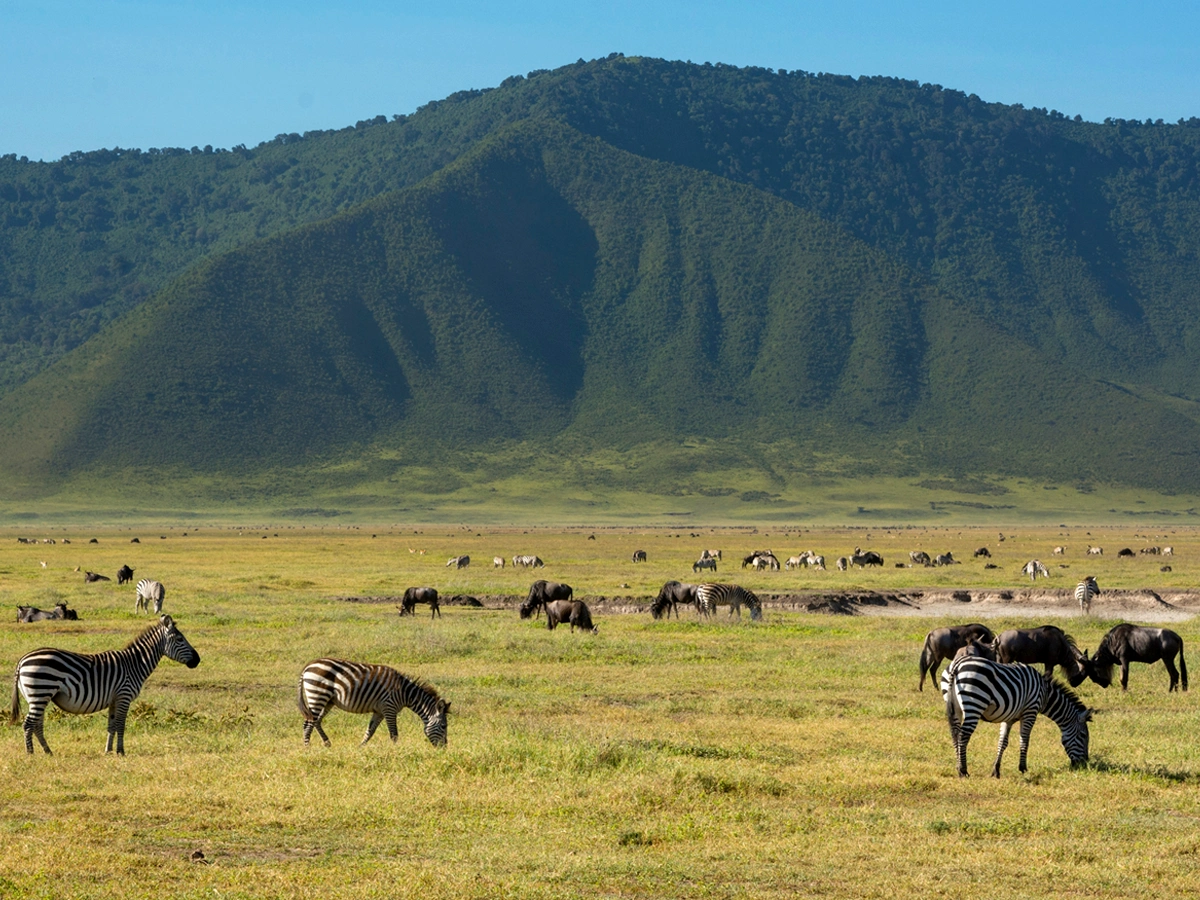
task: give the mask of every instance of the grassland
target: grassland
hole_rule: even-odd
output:
[[[1071,771],[1050,722],[1035,727],[1028,776],[1019,776],[1011,749],[1000,782],[986,778],[996,729],[984,726],[970,748],[971,780],[957,779],[937,694],[915,691],[916,657],[923,633],[944,621],[923,616],[847,618],[770,612],[764,622],[653,622],[645,615],[601,616],[599,636],[550,632],[507,611],[445,608],[443,619],[400,619],[390,605],[341,602],[336,596],[397,594],[409,584],[433,584],[444,593],[524,593],[533,574],[479,565],[494,556],[536,552],[548,561],[544,573],[588,594],[649,594],[667,578],[684,576],[700,547],[720,547],[729,555],[766,545],[783,554],[809,547],[830,556],[860,543],[894,558],[909,549],[950,550],[962,557],[983,543],[997,553],[998,571],[973,563],[937,570],[719,575],[759,588],[1020,585],[1017,563],[1065,542],[1070,570],[1056,570],[1052,586],[1073,584],[1085,543],[1102,543],[1107,555],[1088,564],[1105,587],[1194,586],[1200,557],[1200,532],[1192,529],[1033,528],[943,529],[570,529],[430,527],[144,526],[0,533],[0,585],[8,604],[69,602],[81,621],[0,625],[0,660],[9,666],[35,645],[94,650],[122,645],[147,622],[134,616],[132,588],[84,584],[75,566],[111,574],[123,562],[168,584],[167,606],[204,658],[195,671],[165,662],[146,685],[127,732],[127,758],[104,757],[104,716],[51,718],[45,730],[56,755],[25,757],[19,728],[6,728],[0,766],[0,897],[339,897],[856,896],[1152,897],[1190,893],[1199,875],[1200,765],[1193,694],[1168,695],[1162,666],[1134,668],[1129,694],[1085,684],[1080,693],[1096,708],[1090,768]],[[302,747],[294,684],[302,663],[323,653],[384,662],[431,681],[452,703],[448,749],[432,749],[406,713],[396,747],[381,736],[359,748],[365,719],[335,712],[327,720],[333,748]],[[1117,547],[1173,543],[1173,573],[1158,573],[1159,559],[1115,560]],[[1089,648],[1113,622],[1076,617],[1060,622]],[[474,566],[454,573],[444,560],[470,552]],[[1191,649],[1198,634],[1190,621],[1174,625]],[[1034,624],[1015,611],[991,625]],[[627,562],[636,547],[649,551],[647,565]],[[17,534],[60,542],[20,546]],[[208,864],[188,862],[198,848]]]

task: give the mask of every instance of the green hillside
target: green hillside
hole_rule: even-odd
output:
[[[694,169],[640,157],[546,118],[506,127],[424,182],[324,221],[248,245],[203,263],[0,402],[0,450],[9,478],[30,483],[86,471],[261,472],[363,455],[393,455],[397,472],[416,459],[435,468],[466,450],[515,442],[589,452],[700,436],[732,446],[790,442],[808,459],[823,454],[869,463],[873,472],[969,471],[1200,489],[1194,457],[1200,425],[1168,403],[1097,382],[990,324],[978,311],[845,230],[768,193]],[[648,475],[654,489],[715,475],[736,481],[741,463],[735,455],[715,474],[708,456],[689,468]]]
[[[197,476],[214,491],[286,493],[306,482],[444,491],[545,469],[559,485],[770,498],[813,477],[936,477],[929,484],[972,484],[961,476],[1034,478],[1087,488],[1092,482],[1199,494],[1200,296],[1200,123],[1087,123],[915,82],[678,63],[617,55],[454,95],[406,117],[379,118],[337,131],[284,136],[249,150],[93,151],[46,164],[0,157],[0,482],[31,497],[64,486]]]

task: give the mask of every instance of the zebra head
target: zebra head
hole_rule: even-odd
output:
[[[184,635],[178,629],[173,619],[168,615],[160,615],[160,623],[164,631],[164,639],[163,652],[165,656],[190,668],[196,668],[200,662],[200,655],[190,644]]]
[[[1093,713],[1074,692],[1044,675],[1047,683],[1047,698],[1042,711],[1060,726],[1062,743],[1073,768],[1086,764],[1089,758],[1089,723],[1092,719]]]
[[[450,702],[439,698],[435,703],[433,708],[425,719],[424,731],[431,744],[435,746],[445,746],[447,742],[447,714],[450,707]]]

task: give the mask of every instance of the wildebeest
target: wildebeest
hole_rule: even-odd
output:
[[[638,549],[634,551],[632,555],[632,561],[635,563],[647,561],[647,554],[645,550]]]
[[[1134,552],[1129,548],[1124,548],[1118,552],[1118,558],[1131,558],[1135,556]]]
[[[742,569],[750,565],[760,569],[764,565],[774,570],[781,568],[778,560],[770,549],[765,550],[756,550],[742,559]],[[767,561],[763,564],[755,564],[758,559],[763,559]]]
[[[1129,662],[1152,663],[1162,659],[1170,676],[1169,692],[1174,691],[1180,683],[1184,692],[1189,688],[1182,638],[1170,629],[1149,628],[1123,623],[1111,629],[1103,638],[1091,662],[1094,670],[1093,680],[1107,688],[1112,682],[1112,667],[1116,662],[1121,664],[1121,685],[1123,690],[1127,690]],[[1175,668],[1173,662],[1175,655],[1179,655],[1179,673]]]
[[[944,660],[952,659],[957,651],[971,641],[981,641],[992,643],[995,637],[992,631],[984,625],[976,623],[957,626],[950,626],[932,630],[927,635],[920,658],[920,671],[919,690],[923,691],[923,683],[928,672],[932,683],[936,683],[938,665]]]
[[[573,588],[569,585],[552,581],[538,580],[532,584],[526,600],[519,609],[520,618],[525,619],[529,618],[540,610],[545,608],[548,603],[557,600],[572,600]]]
[[[983,546],[975,550],[973,554],[973,558],[983,557],[990,558],[991,556],[989,549],[985,546]]]
[[[117,581],[118,585],[124,584],[131,581],[135,570],[124,564],[117,572]]]
[[[1048,625],[1029,629],[1011,629],[1000,634],[995,641],[998,661],[1004,663],[1044,664],[1046,675],[1051,675],[1056,665],[1062,665],[1071,687],[1076,687],[1088,677],[1094,675],[1093,663],[1085,653],[1081,653],[1073,638],[1055,626]]]
[[[504,558],[497,556],[493,556],[493,567],[505,568],[505,562]]]
[[[697,572],[703,569],[710,569],[715,573],[717,570],[717,560],[712,557],[703,557],[692,564],[693,572]]]
[[[1154,546],[1143,548],[1138,552],[1144,555],[1157,555],[1161,554],[1161,548]]]
[[[17,618],[17,623],[28,623],[47,620],[77,620],[78,616],[76,611],[68,608],[65,602],[60,602],[51,610],[44,610],[31,606],[17,606],[18,613]]]
[[[89,571],[85,572],[85,583],[95,583],[101,581],[109,581],[111,579],[103,575]]]
[[[469,555],[461,555],[449,559],[445,567],[453,567],[457,569],[468,567],[470,563],[470,559]]]
[[[874,551],[866,551],[864,552],[855,552],[849,559],[849,564],[862,567],[869,566],[882,566],[884,561],[881,555]]]
[[[952,661],[969,657],[977,657],[987,659],[993,661],[997,661],[997,655],[994,643],[987,642],[970,639],[967,643],[956,652]]]
[[[1022,568],[1022,573],[1028,575],[1033,582],[1037,576],[1049,577],[1050,573],[1047,567],[1038,560],[1034,559],[1026,563]]]
[[[678,605],[696,605],[696,585],[683,583],[673,580],[665,583],[651,606],[651,616],[656,620],[665,617],[669,618],[672,610],[678,618]]]
[[[577,626],[583,630],[589,630],[594,634],[598,634],[598,629],[593,625],[589,609],[582,600],[555,600],[546,604],[547,620],[548,628],[552,630],[562,623],[569,623],[572,633]]]
[[[428,604],[431,608],[431,618],[435,616],[440,617],[440,609],[438,599],[438,591],[430,587],[408,587],[405,592],[402,599],[402,605],[399,609],[401,615],[414,615],[415,605],[419,603]]]
[[[838,571],[846,571],[848,568],[849,562],[847,558],[843,556],[838,558],[835,564]]]

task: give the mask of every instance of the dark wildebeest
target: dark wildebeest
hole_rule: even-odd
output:
[[[954,658],[955,653],[971,641],[993,642],[995,637],[992,631],[982,624],[974,623],[966,625],[944,627],[930,631],[926,637],[920,660],[920,673],[919,690],[923,691],[923,683],[927,672],[932,682],[936,684],[937,668],[941,661]]]
[[[990,558],[991,555],[990,552],[986,546],[978,548],[974,551],[973,556],[974,558],[983,557]]]
[[[1044,664],[1046,675],[1051,675],[1056,665],[1062,665],[1071,687],[1077,687],[1087,678],[1094,675],[1093,662],[1080,652],[1074,640],[1058,627],[1048,625],[1030,629],[1014,629],[1001,633],[996,640],[997,661],[1004,663]]]
[[[593,625],[588,607],[582,600],[556,600],[547,603],[545,607],[548,619],[548,628],[552,630],[560,623],[569,623],[572,633],[577,626],[582,630],[589,630],[594,634],[598,634],[598,629]]]
[[[687,584],[673,580],[665,583],[651,606],[651,614],[654,619],[668,618],[673,610],[678,619],[678,605],[696,605],[696,584]]]
[[[1119,662],[1121,666],[1121,685],[1123,690],[1127,690],[1129,662],[1153,663],[1162,658],[1170,677],[1169,692],[1176,690],[1181,680],[1183,692],[1188,690],[1188,680],[1182,639],[1176,632],[1166,629],[1140,627],[1125,623],[1114,627],[1104,636],[1091,662],[1094,670],[1093,679],[1104,687],[1111,685],[1113,664]],[[1173,660],[1178,653],[1180,672],[1174,668]]]
[[[955,654],[952,661],[968,657],[980,657],[993,661],[997,661],[995,643],[980,641],[972,638],[962,647]]]
[[[874,551],[867,551],[860,553],[855,553],[848,559],[851,565],[862,567],[869,566],[882,566],[884,561],[881,555]]]
[[[435,616],[440,617],[440,609],[438,599],[438,591],[430,587],[409,587],[405,592],[402,599],[402,605],[399,609],[401,615],[414,615],[415,605],[419,603],[428,604],[431,608],[431,618]]]
[[[546,607],[549,602],[560,600],[572,600],[573,589],[570,585],[544,580],[538,580],[532,584],[526,600],[519,609],[520,618],[527,619]]]
[[[88,571],[85,574],[85,583],[93,583],[101,581],[107,581],[111,580],[106,576]]]
[[[78,620],[76,610],[68,609],[65,602],[59,602],[53,609],[48,611],[30,606],[18,606],[17,622],[22,623],[49,620]]]
[[[127,565],[123,565],[117,572],[117,581],[118,585],[121,585],[131,581],[135,570],[131,568]]]
[[[632,555],[632,561],[635,563],[647,561],[647,554],[645,550],[636,550]]]
[[[1129,548],[1124,548],[1118,552],[1118,558],[1131,558],[1135,556],[1134,552]]]

